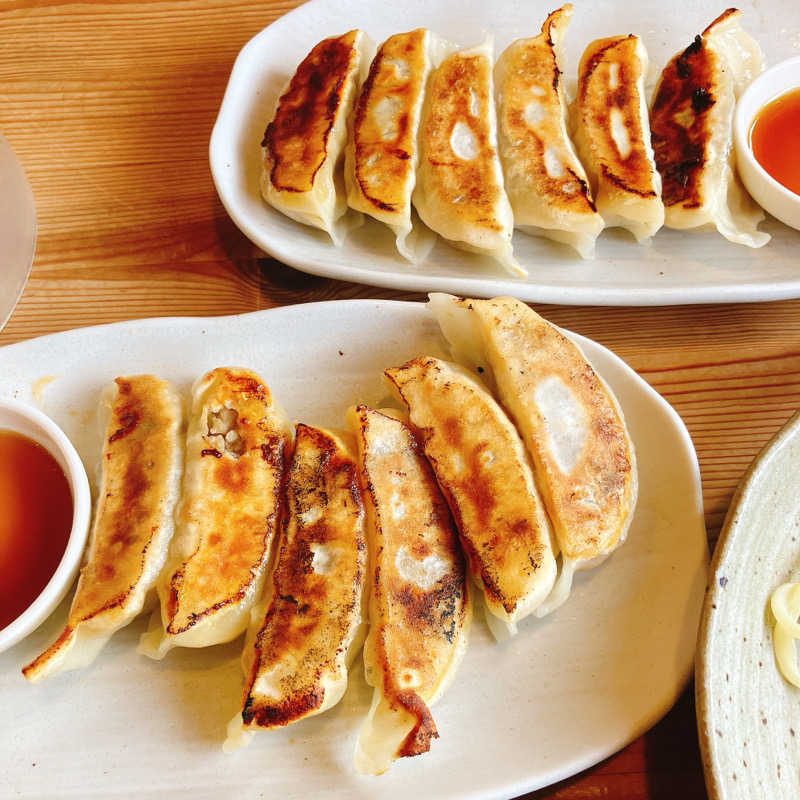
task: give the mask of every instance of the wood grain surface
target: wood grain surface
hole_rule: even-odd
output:
[[[210,133],[235,56],[248,39],[296,3],[213,0],[106,2],[3,0],[0,7],[0,128],[24,165],[36,199],[40,229],[32,275],[17,308],[0,336],[0,345],[72,327],[150,316],[231,314],[299,302],[358,297],[418,299],[422,297],[304,275],[265,256],[234,227],[216,196],[206,158]],[[713,545],[735,486],[755,454],[800,405],[800,300],[785,303],[648,308],[536,307],[547,319],[597,340],[619,354],[676,408],[688,427],[699,454],[709,538]],[[538,798],[705,798],[690,687],[664,721],[620,753],[587,772],[531,796]]]

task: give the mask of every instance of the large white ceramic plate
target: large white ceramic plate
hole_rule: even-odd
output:
[[[602,759],[648,729],[671,705],[689,678],[708,564],[698,469],[691,441],[675,412],[619,359],[593,342],[576,337],[620,399],[639,455],[640,499],[628,541],[600,569],[578,575],[570,602],[545,620],[525,620],[516,639],[495,645],[480,614],[473,622],[469,648],[454,684],[433,711],[441,735],[427,755],[397,763],[381,778],[358,777],[351,766],[355,739],[371,697],[357,660],[345,699],[328,713],[256,739],[248,749],[226,756],[221,749],[226,724],[240,702],[240,642],[201,651],[175,651],[159,664],[134,653],[143,619],[116,635],[92,667],[30,687],[18,669],[50,641],[64,621],[64,607],[38,633],[0,656],[0,747],[4,767],[1,794],[86,797],[133,796],[364,798],[505,798],[558,780]],[[376,404],[385,398],[381,369],[421,353],[444,354],[444,344],[431,317],[421,304],[372,301],[349,301],[299,306],[231,318],[150,320],[72,331],[0,349],[0,395],[35,400],[67,431],[90,468],[99,455],[94,409],[101,387],[117,374],[149,370],[174,379],[185,389],[202,371],[219,364],[244,364],[258,370],[293,417],[316,424],[341,425],[345,408],[358,400]]]
[[[11,314],[24,288],[31,268],[36,238],[36,216],[33,195],[20,163],[6,139],[0,133],[0,330],[4,326]]]
[[[394,3],[353,0],[312,0],[273,23],[244,46],[235,63],[210,142],[211,169],[221,201],[242,232],[269,254],[299,269],[324,276],[404,290],[440,290],[479,296],[509,294],[531,301],[574,304],[649,305],[766,300],[800,296],[797,253],[800,234],[771,219],[763,227],[774,239],[758,251],[730,243],[715,232],[660,231],[649,246],[638,246],[628,234],[609,230],[600,237],[595,261],[580,261],[568,248],[516,232],[514,238],[515,253],[530,272],[527,279],[514,279],[484,258],[463,253],[440,241],[425,262],[413,267],[396,254],[392,233],[373,220],[352,233],[342,248],[334,248],[327,235],[283,217],[264,202],[259,195],[260,142],[278,94],[303,57],[320,39],[360,26],[377,42],[398,31],[424,25],[464,45],[476,44],[488,32],[494,34],[497,53],[516,37],[534,35],[554,3],[537,0],[408,0]],[[631,3],[624,0],[577,0],[566,44],[565,76],[573,84],[581,51],[595,37],[632,32],[642,36],[656,74],[674,53],[686,47],[726,6],[719,0],[698,0],[675,14],[675,5],[656,0]],[[744,13],[744,25],[760,40],[770,64],[800,52],[800,4],[791,0],[749,0],[739,4]]]
[[[782,680],[773,658],[770,595],[783,582],[800,580],[800,494],[797,490],[797,476],[800,469],[800,415],[795,415],[755,459],[734,497],[716,550],[700,634],[696,682],[698,724],[707,786],[712,800],[748,800],[759,797],[774,800],[796,800],[800,795],[800,690]]]

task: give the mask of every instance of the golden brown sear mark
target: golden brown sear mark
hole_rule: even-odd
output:
[[[355,56],[354,44],[357,31],[352,30],[340,36],[328,38],[317,44],[298,67],[287,90],[280,98],[274,119],[267,126],[262,143],[265,150],[265,165],[274,188],[280,191],[306,192],[312,189],[315,176],[327,156],[327,142],[341,98],[342,86]]]

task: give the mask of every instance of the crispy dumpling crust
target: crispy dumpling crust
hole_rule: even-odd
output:
[[[372,556],[369,633],[363,650],[367,681],[375,690],[372,706],[357,745],[356,768],[370,774],[383,772],[395,758],[426,753],[438,732],[429,708],[447,688],[465,650],[471,614],[465,563],[451,515],[428,462],[408,425],[392,412],[383,412],[360,406],[348,413],[350,424],[359,439],[359,450]]]
[[[738,95],[763,68],[763,55],[758,44],[740,25],[741,11],[729,8],[713,22],[682,52],[676,55],[665,67],[656,88],[650,114],[653,147],[657,166],[662,178],[666,226],[679,229],[696,228],[712,225],[730,241],[752,247],[761,247],[769,241],[770,235],[757,231],[764,214],[747,194],[735,171],[735,152],[732,141],[733,116]]]
[[[428,73],[427,30],[417,29],[408,33],[394,34],[381,45],[372,63],[355,108],[353,120],[354,155],[353,170],[356,192],[349,197],[350,206],[389,223],[395,223],[409,216],[416,161],[416,125],[421,109],[421,99]]]
[[[355,47],[357,29],[342,35],[326,39],[316,45],[298,67],[287,89],[281,97],[274,118],[267,126],[263,141],[265,170],[270,185],[277,191],[298,192],[309,192],[313,187],[315,176],[328,155],[328,141],[341,101],[342,84],[353,68],[353,60],[357,57]]]
[[[115,378],[116,391],[111,403],[111,414],[105,433],[102,457],[102,474],[87,563],[82,569],[65,628],[58,640],[47,650],[22,670],[28,680],[36,680],[61,670],[88,664],[113,632],[127,624],[140,612],[166,558],[168,545],[173,529],[173,511],[177,500],[182,456],[180,439],[183,417],[180,397],[168,382],[149,374]]]
[[[245,727],[271,728],[285,725],[329,708],[340,699],[347,685],[347,656],[357,638],[362,614],[362,594],[367,561],[364,513],[356,461],[340,438],[319,428],[297,424],[295,448],[287,489],[288,513],[282,535],[266,614],[254,620],[257,633],[243,656],[247,670],[241,721]]]
[[[643,93],[647,62],[646,53],[639,37],[632,34],[595,40],[585,50],[579,63],[578,92],[574,105],[575,141],[591,182],[597,208],[608,224],[618,224],[629,228],[639,240],[652,236],[663,223],[664,211],[660,196],[660,177],[653,160],[646,103]]]
[[[650,130],[643,130],[638,112],[639,98],[636,88],[643,71],[643,66],[637,52],[638,37],[631,35],[594,40],[585,50],[580,61],[577,100],[580,114],[586,126],[588,137],[598,151],[597,161],[600,165],[600,177],[623,192],[637,195],[642,198],[656,198],[658,194],[653,181],[653,171],[643,143]],[[620,152],[620,146],[612,133],[611,113],[615,108],[620,112],[623,126],[630,140],[629,150]]]
[[[196,383],[186,445],[186,469],[183,494],[176,523],[176,534],[166,571],[159,584],[161,629],[154,625],[142,638],[139,651],[160,659],[173,646],[203,647],[231,640],[246,628],[250,609],[260,595],[271,551],[272,541],[283,511],[282,491],[285,463],[291,450],[291,437],[284,415],[259,375],[242,367],[219,367],[207,373]]]
[[[476,379],[456,366],[434,358],[418,357],[399,367],[386,370],[385,374],[403,403],[408,407],[410,420],[454,515],[471,573],[484,589],[488,608],[497,617],[512,624],[534,611],[552,589],[556,573],[549,522],[537,490],[524,446],[511,422],[500,407]]]
[[[420,162],[413,202],[422,220],[433,230],[459,247],[494,258],[514,275],[527,275],[514,259],[512,250],[513,214],[505,189],[498,151],[492,75],[492,47],[488,41],[484,45],[448,54],[433,72],[426,93],[420,133]]]
[[[503,195],[503,187],[499,183],[487,157],[474,158],[464,162],[454,157],[451,141],[454,126],[457,122],[466,120],[477,144],[477,151],[494,157],[494,148],[489,140],[488,130],[482,125],[469,124],[475,119],[486,114],[489,98],[487,90],[490,65],[485,56],[456,53],[447,58],[435,73],[430,89],[431,111],[425,122],[426,159],[435,177],[430,188],[451,206],[459,208],[459,218],[465,225],[475,225],[492,232],[502,232],[503,226],[494,213],[494,206]],[[471,106],[471,99],[478,105],[477,113]]]
[[[570,218],[558,219],[562,215],[584,215],[595,222],[595,236],[602,228],[602,222],[597,215],[583,167],[572,148],[565,127],[566,103],[563,96],[561,73],[557,61],[556,40],[561,41],[572,12],[570,3],[547,16],[539,35],[514,41],[502,54],[495,72],[497,79],[499,135],[504,168],[512,176],[506,182],[517,226],[533,225],[557,228],[562,220],[565,228],[569,228]],[[530,200],[529,193],[541,199],[541,207],[536,206],[543,219],[534,221],[527,218],[524,207]],[[553,165],[548,169],[548,149]]]
[[[716,54],[705,45],[702,36],[698,35],[690,45],[664,68],[651,110],[652,139],[656,162],[663,181],[662,195],[664,204],[668,207],[679,204],[686,208],[697,208],[707,201],[702,189],[702,169],[706,159],[706,150],[712,134],[709,110],[716,101],[714,94],[715,74],[719,67]]]
[[[342,167],[348,135],[348,122],[368,60],[367,50],[371,47],[365,34],[358,29],[339,36],[329,38],[316,45],[300,65],[279,100],[272,120],[267,127],[262,143],[263,157],[260,185],[262,197],[278,211],[299,222],[325,231],[336,245],[342,244],[347,231],[363,222],[362,214],[354,212],[346,216],[347,200]]]

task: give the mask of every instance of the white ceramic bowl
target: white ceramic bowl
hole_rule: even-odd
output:
[[[791,89],[800,87],[800,55],[772,67],[757,77],[739,98],[734,119],[734,138],[738,170],[744,184],[751,195],[766,211],[790,227],[800,230],[800,196],[784,186],[771,176],[757,161],[750,145],[750,130],[757,112],[773,99]]]
[[[78,570],[88,535],[91,507],[91,497],[87,475],[81,460],[70,441],[58,426],[44,414],[36,409],[15,400],[0,399],[0,429],[15,431],[35,441],[47,449],[57,461],[67,478],[73,498],[73,514],[72,527],[65,551],[55,572],[41,593],[21,615],[0,631],[0,652],[11,647],[37,628],[52,612],[61,601],[72,584]]]

